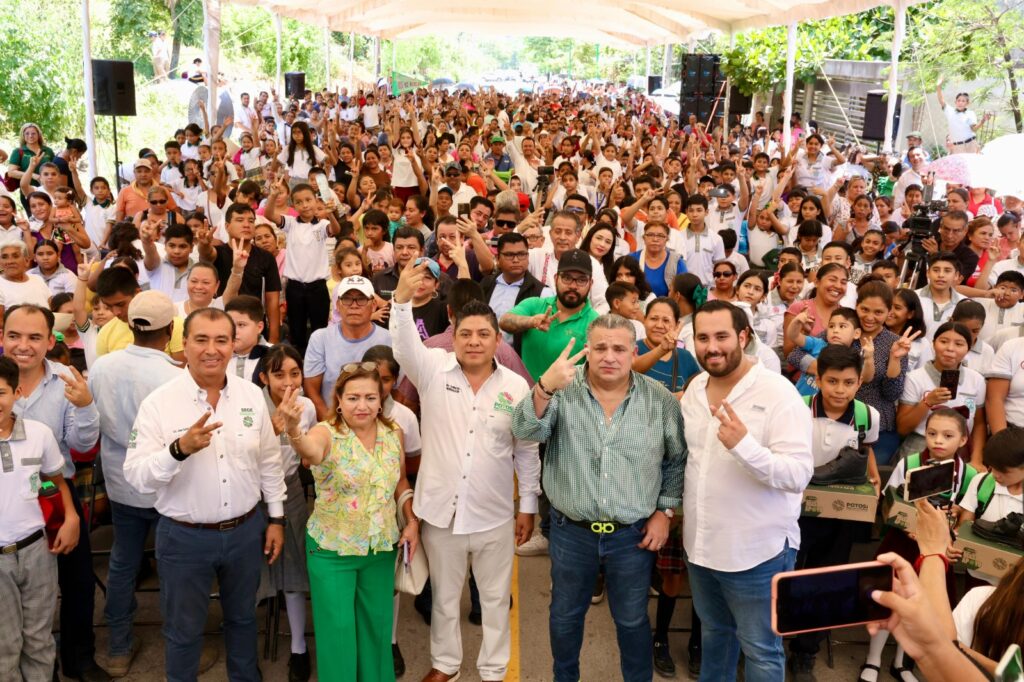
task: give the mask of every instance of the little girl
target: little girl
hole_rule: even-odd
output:
[[[201,175],[199,162],[194,159],[189,159],[184,162],[184,177],[172,185],[172,190],[176,197],[175,201],[179,209],[184,212],[196,211],[198,196],[204,191],[206,187]]]
[[[89,276],[93,263],[87,262],[77,266],[77,279],[73,299],[73,307],[74,323],[84,354],[86,367],[91,366],[96,360],[96,342],[100,329],[114,317],[112,310],[101,301],[98,295],[93,295],[91,301],[91,317],[87,307],[87,300],[89,295],[88,282]]]
[[[953,504],[955,508],[967,490],[971,480],[977,473],[973,467],[956,457],[957,453],[967,442],[968,430],[965,418],[956,410],[949,408],[941,408],[931,412],[927,421],[925,438],[927,449],[899,461],[894,469],[886,487],[896,489],[905,484],[906,471],[937,462],[955,460],[953,493],[940,495],[930,499],[942,504]],[[920,555],[917,543],[901,529],[889,527],[875,556],[888,552],[895,552],[912,564]],[[871,638],[866,662],[862,665],[859,680],[866,682],[878,682],[882,651],[890,633],[881,629]],[[910,669],[904,665],[904,649],[898,645],[890,671],[891,675],[902,682],[912,682],[916,679]],[[947,590],[950,594],[950,601],[955,603],[953,574],[947,571]]]
[[[381,211],[371,210],[363,218],[363,229],[365,240],[362,247],[362,251],[370,265],[371,272],[375,274],[393,267],[395,263],[393,245],[385,239],[388,228],[388,219],[386,214]]]
[[[855,252],[853,264],[850,271],[849,281],[854,283],[858,282],[870,273],[873,265],[880,259],[885,243],[883,232],[872,229],[852,243]]]
[[[851,244],[857,239],[862,237],[872,229],[871,221],[873,213],[873,205],[867,194],[856,197],[851,205],[851,216],[846,226],[837,228],[833,239],[844,241]]]
[[[82,217],[77,207],[73,204],[74,192],[70,187],[62,186],[57,188],[53,194],[54,203],[51,209],[51,221],[55,223],[59,228],[68,229],[68,226],[75,224],[84,225]]]
[[[283,554],[273,565],[262,564],[259,599],[273,596],[279,591],[283,591],[291,635],[290,673],[306,672],[300,679],[309,679],[310,662],[305,635],[306,619],[306,600],[310,590],[305,558],[305,530],[309,512],[299,472],[300,461],[285,431],[284,421],[276,411],[287,390],[300,391],[303,383],[302,358],[294,348],[287,344],[279,344],[270,348],[263,358],[259,376],[264,385],[263,393],[268,405],[274,412],[271,418],[276,435],[280,437],[281,459],[284,470],[287,493],[285,504],[286,525]],[[301,408],[298,428],[304,433],[317,423],[315,408],[309,399],[300,395],[296,399]]]
[[[735,304],[747,311],[751,321],[751,326],[762,343],[773,349],[780,343],[779,334],[779,327],[769,311],[761,304],[765,301],[768,290],[768,278],[763,270],[748,270],[739,277],[736,289],[736,299]]]
[[[340,242],[334,253],[334,260],[331,270],[331,276],[327,282],[328,290],[332,301],[335,301],[335,291],[339,282],[346,277],[353,276],[361,276],[370,279],[370,273],[362,255],[358,250],[347,242]],[[340,314],[336,305],[332,305],[330,321],[332,324],[340,322]]]

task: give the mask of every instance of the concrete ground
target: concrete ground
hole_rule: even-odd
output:
[[[551,658],[547,628],[547,617],[550,598],[549,559],[545,556],[516,559],[514,576],[513,649],[507,682],[525,681],[538,682],[551,679]],[[590,608],[581,658],[581,679],[587,681],[620,680],[618,654],[614,628],[606,601]],[[163,679],[164,655],[159,623],[159,593],[139,591],[136,635],[143,641],[143,648],[135,661],[130,675],[123,679],[129,682],[158,682]],[[403,682],[419,682],[430,668],[428,628],[413,608],[411,597],[403,597],[398,638],[408,667]],[[833,632],[833,639],[844,641],[834,647],[834,668],[827,667],[824,649],[819,656],[816,671],[818,681],[854,681],[866,651],[866,633],[862,627]],[[469,609],[467,589],[463,601],[463,646],[465,654],[461,680],[471,682],[480,680],[474,665],[480,642],[480,628],[470,624],[466,618]],[[217,632],[220,616],[218,603],[212,602],[206,645],[222,652],[215,666],[199,678],[203,682],[219,682],[228,680],[223,657],[223,637]],[[287,620],[282,610],[277,661],[261,660],[264,679],[270,682],[286,682],[289,647]],[[671,652],[677,663],[677,679],[686,679],[686,631],[670,635]],[[103,595],[98,589],[96,611],[98,661],[103,664],[108,632],[103,622]],[[689,600],[682,600],[677,608],[672,628],[688,628],[690,616]],[[853,560],[870,558],[872,546],[857,544]],[[96,557],[96,569],[101,578],[105,577],[106,557]],[[891,641],[882,663],[887,667],[892,657]],[[156,577],[149,577],[143,587],[156,587]],[[650,600],[650,613],[653,624],[656,601]],[[263,644],[263,608],[261,608],[261,655]],[[308,640],[312,651],[316,649],[315,636]],[[102,537],[108,529],[101,529],[95,532]],[[97,536],[97,545],[102,545],[102,538]]]

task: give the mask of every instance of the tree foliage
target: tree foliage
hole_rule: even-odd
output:
[[[177,36],[184,45],[193,47],[202,45],[203,8],[201,0],[183,0],[167,3],[163,0],[112,0],[109,41],[97,41],[93,51],[96,57],[131,60],[135,65],[135,70],[147,78],[153,77],[153,73],[148,32],[162,30],[167,32],[168,41],[172,40],[177,27]]]
[[[79,6],[75,0],[48,0],[44,3],[15,0],[0,0],[0,43],[3,47],[0,57],[0,133],[5,137],[15,135],[23,122],[32,121],[39,124],[48,142],[81,130],[84,120],[82,79],[81,75],[82,49],[77,18]]]

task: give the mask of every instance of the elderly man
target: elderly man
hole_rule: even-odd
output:
[[[894,209],[898,211],[903,204],[906,190],[910,185],[923,186],[923,177],[927,164],[925,159],[924,150],[920,147],[911,147],[907,153],[909,167],[904,167],[902,172],[894,188],[893,195]]]
[[[930,154],[924,147],[922,133],[916,130],[907,134],[906,138],[908,150],[919,147],[923,154],[925,162],[928,163],[932,160]],[[906,166],[910,166],[909,151],[903,155],[901,162]]]
[[[530,250],[528,261],[528,271],[546,287],[555,288],[555,282],[558,265],[563,254],[577,248],[582,235],[583,219],[587,216],[568,210],[561,210],[554,213],[550,221],[548,236],[550,240],[550,248],[538,248]],[[609,309],[605,294],[608,284],[603,267],[591,256],[592,283],[589,292],[590,305],[599,313],[607,313]],[[519,230],[525,229],[521,225]]]
[[[629,320],[612,313],[595,319],[587,330],[587,345],[574,354],[572,339],[537,382],[531,395],[516,406],[511,429],[516,438],[546,442],[543,487],[551,503],[550,545],[552,590],[549,624],[555,682],[574,682],[580,679],[580,658],[585,618],[599,571],[604,568],[609,602],[617,633],[622,679],[626,682],[651,682],[653,671],[651,629],[647,611],[650,577],[657,554],[668,538],[670,520],[681,500],[686,451],[679,405],[663,384],[631,370],[636,350],[635,329]],[[587,361],[581,368],[575,364],[585,357]]]
[[[494,134],[490,139],[490,152],[484,157],[485,161],[490,161],[494,163],[493,170],[496,172],[507,173],[511,171],[514,166],[512,158],[505,150],[506,140],[501,134]]]

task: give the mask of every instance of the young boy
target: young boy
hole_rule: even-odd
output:
[[[899,279],[900,269],[897,263],[892,260],[878,260],[871,267],[871,274],[880,277],[894,292],[899,286]]]
[[[4,604],[5,634],[0,640],[0,666],[4,679],[49,680],[53,675],[56,649],[52,631],[58,588],[56,555],[69,553],[79,541],[80,521],[74,507],[70,491],[62,475],[64,460],[57,442],[50,429],[38,421],[22,419],[13,413],[14,403],[20,395],[18,365],[7,356],[0,359],[0,458],[3,464],[0,482],[0,603]],[[45,530],[45,519],[37,496],[44,481],[52,482],[59,491],[65,512],[64,522],[57,533],[52,547],[48,547]]]
[[[982,299],[978,302],[985,308],[986,316],[985,322],[979,335],[982,340],[986,342],[1000,330],[1008,327],[1024,325],[1024,306],[1019,304],[1024,293],[1024,275],[1014,270],[1008,270],[997,277],[994,289],[995,297]]]
[[[751,268],[746,258],[736,250],[738,239],[737,232],[731,228],[725,228],[718,233],[722,240],[725,253],[725,259],[735,266],[737,278]]]
[[[687,271],[696,275],[706,287],[713,286],[713,262],[726,258],[724,245],[720,236],[707,228],[705,222],[708,210],[708,199],[698,194],[689,196],[685,203],[685,211],[690,223],[684,234],[686,245],[686,253],[685,260]]]
[[[819,391],[815,395],[806,397],[813,419],[812,453],[815,467],[815,481],[819,476],[823,482],[846,482],[866,475],[869,482],[879,490],[880,480],[872,449],[878,438],[880,416],[876,409],[854,399],[862,383],[863,362],[858,351],[848,346],[834,344],[823,347],[817,359]],[[853,542],[859,524],[855,521],[800,516],[801,545],[796,560],[796,569],[808,569],[848,563]],[[806,633],[795,637],[790,643],[791,658],[789,662],[792,672],[798,676],[812,673],[819,647],[826,633]],[[850,465],[856,466],[856,472],[849,469]],[[859,456],[847,449],[859,451]]]
[[[926,335],[929,340],[933,338],[935,329],[943,323],[949,320],[955,307],[964,297],[955,290],[955,286],[960,282],[959,262],[952,252],[939,252],[930,256],[928,261],[927,276],[928,284],[916,291],[923,309],[927,331]]]
[[[860,322],[855,310],[839,306],[831,315],[827,325],[824,339],[805,334],[812,326],[807,310],[802,312],[793,319],[785,332],[787,339],[806,354],[799,362],[801,373],[795,385],[801,395],[808,396],[815,395],[818,389],[815,377],[818,376],[817,357],[827,345],[838,345],[852,347],[853,343],[861,338]],[[861,381],[870,381],[873,377],[874,363],[865,361],[863,375]]]
[[[715,205],[709,209],[705,222],[709,230],[719,234],[725,229],[731,229],[738,233],[741,227],[743,216],[737,204],[735,195],[736,191],[732,184],[728,184],[724,182],[712,190],[710,195],[715,201]]]
[[[194,237],[192,230],[185,224],[173,224],[166,229],[163,236],[165,256],[162,260],[155,244],[159,237],[156,227],[143,220],[140,233],[144,256],[144,264],[149,282],[149,288],[166,294],[175,304],[188,299],[187,278],[192,261],[190,257],[193,249]]]
[[[269,348],[263,339],[265,310],[261,302],[253,296],[241,295],[233,299],[225,306],[225,310],[233,320],[235,325],[234,358],[227,371],[250,380],[262,387],[259,377],[260,361]]]
[[[636,336],[638,340],[645,338],[646,334],[643,323],[644,315],[639,298],[639,289],[634,285],[627,282],[614,282],[608,286],[605,295],[606,299],[609,305],[610,312],[621,316],[631,321],[636,331]]]
[[[94,177],[90,183],[90,191],[92,198],[82,210],[82,214],[86,231],[92,243],[88,253],[98,253],[99,246],[105,244],[110,231],[116,220],[116,208],[108,181],[102,177]]]

